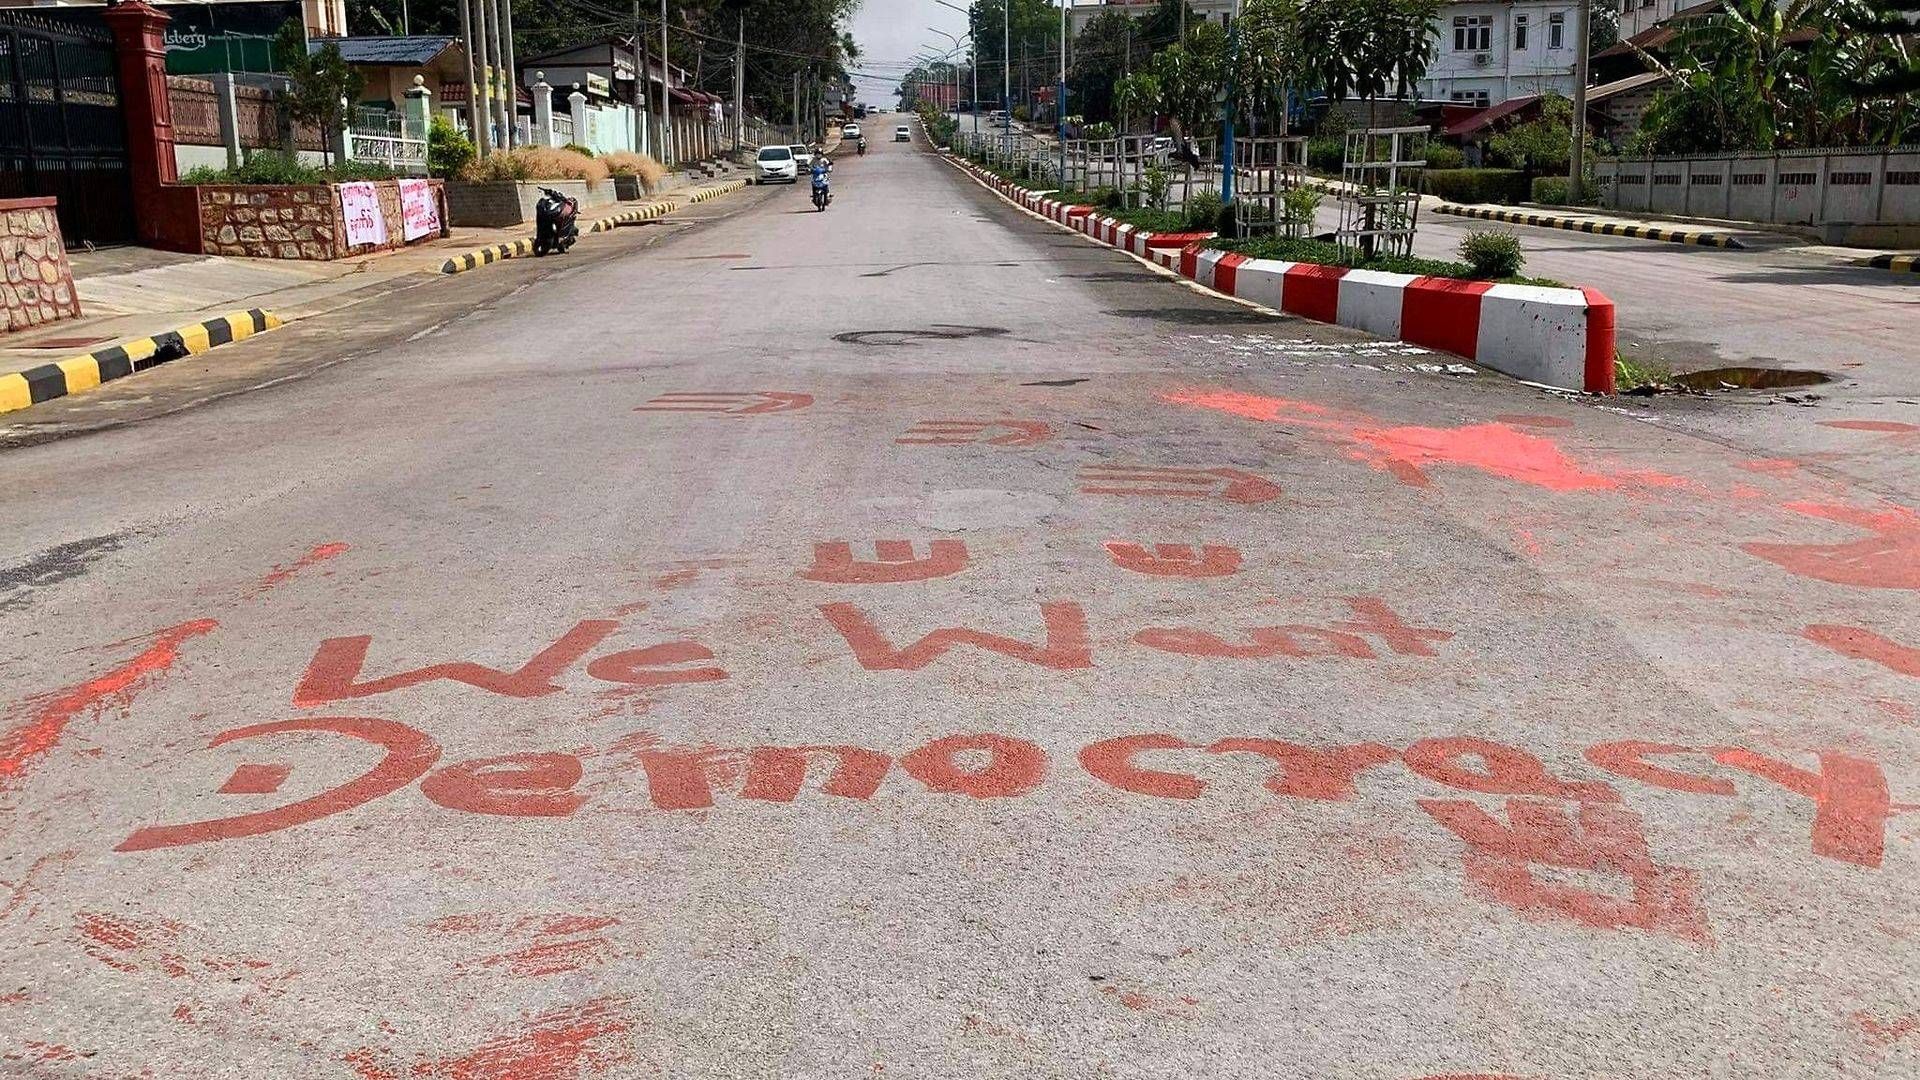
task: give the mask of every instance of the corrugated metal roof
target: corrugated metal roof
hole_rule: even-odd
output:
[[[1668,76],[1660,72],[1643,72],[1604,84],[1590,87],[1587,93],[1587,101],[1592,104],[1619,94],[1666,81]]]
[[[337,45],[348,64],[367,66],[425,66],[457,43],[457,37],[441,35],[414,35],[410,36],[366,36],[314,38],[310,43],[310,51],[316,51],[326,43]]]

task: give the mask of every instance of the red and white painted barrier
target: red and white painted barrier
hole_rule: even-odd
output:
[[[1070,205],[1027,190],[964,163],[971,173],[1020,206],[1130,253],[1156,262],[1219,292],[1291,314],[1455,354],[1510,375],[1552,387],[1600,393],[1614,392],[1615,304],[1595,289],[1525,286],[1256,259],[1203,247],[1209,233],[1152,234],[1083,206]]]

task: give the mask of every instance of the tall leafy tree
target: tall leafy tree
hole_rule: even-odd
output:
[[[1120,11],[1108,11],[1094,17],[1075,39],[1071,48],[1068,81],[1071,99],[1088,122],[1105,122],[1115,118],[1112,103],[1115,84],[1128,72],[1142,68],[1153,53],[1149,39],[1142,35],[1140,23]]]

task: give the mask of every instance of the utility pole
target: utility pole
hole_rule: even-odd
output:
[[[488,84],[490,107],[490,122],[501,125],[503,114],[502,103],[497,100],[502,63],[500,39],[501,20],[498,5],[501,0],[483,0],[483,4],[496,5],[488,14],[488,36],[486,50],[490,66]],[[504,132],[496,128],[494,132],[494,145],[504,151],[508,145]]]
[[[505,144],[510,149],[517,140],[517,99],[520,82],[513,40],[512,0],[501,0],[502,24],[502,49],[507,82]]]
[[[472,76],[469,82],[469,114],[473,125],[477,156],[484,159],[492,152],[490,74],[487,67],[486,32],[486,6],[489,0],[463,0],[463,12],[469,15],[471,32],[468,53]]]
[[[797,69],[793,74],[792,95],[792,127],[793,137],[797,142],[800,137],[801,124],[800,101],[800,74]]]
[[[744,13],[738,17],[738,24],[734,81],[735,129],[734,145],[736,150],[744,149],[745,140],[744,79],[745,73],[744,40]]]
[[[1003,34],[1001,43],[1003,63],[1003,103],[1002,110],[1006,115],[1003,128],[1003,155],[1011,157],[1012,134],[1011,126],[1010,63],[1010,9],[1012,0],[1000,0],[1003,11]]]
[[[1235,71],[1240,24],[1240,0],[1236,0],[1233,23],[1229,31],[1227,72],[1226,84],[1222,102],[1224,123],[1221,150],[1222,180],[1220,190],[1223,206],[1231,206],[1234,200],[1235,130],[1235,100],[1236,96]]]
[[[670,111],[669,96],[671,64],[668,39],[668,24],[667,0],[661,0],[660,13],[660,47],[662,74],[660,121],[662,164],[668,164],[675,154],[670,124]]]
[[[631,105],[633,109],[634,144],[636,151],[651,154],[652,146],[648,131],[648,114],[650,107],[650,91],[645,89],[648,85],[649,67],[645,37],[642,29],[639,0],[633,0],[631,45],[638,66],[636,73]]]
[[[1570,126],[1572,143],[1570,151],[1569,201],[1577,206],[1584,195],[1584,169],[1587,98],[1587,85],[1589,77],[1590,28],[1592,10],[1591,0],[1583,0],[1580,6],[1580,20],[1574,76],[1573,113]]]
[[[468,111],[470,122],[475,113],[474,104],[477,99],[476,89],[477,81],[475,69],[475,53],[473,45],[473,28],[469,0],[460,0],[459,6],[460,38],[464,54],[469,96]]]

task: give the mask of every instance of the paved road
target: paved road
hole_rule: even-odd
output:
[[[1431,373],[1433,357],[1213,299],[1002,204],[918,147],[880,142],[837,168],[834,208],[813,214],[802,191],[762,190],[648,246],[499,271],[482,306],[450,320],[445,283],[408,293],[419,314],[349,312],[292,328],[279,347],[359,354],[286,383],[135,425],[1,452],[0,653],[0,1074],[27,1077],[611,1078],[616,1077],[1896,1077],[1920,1070],[1920,816],[1920,517],[1847,481],[1487,377]],[[179,375],[165,369],[98,392],[164,396]]]

